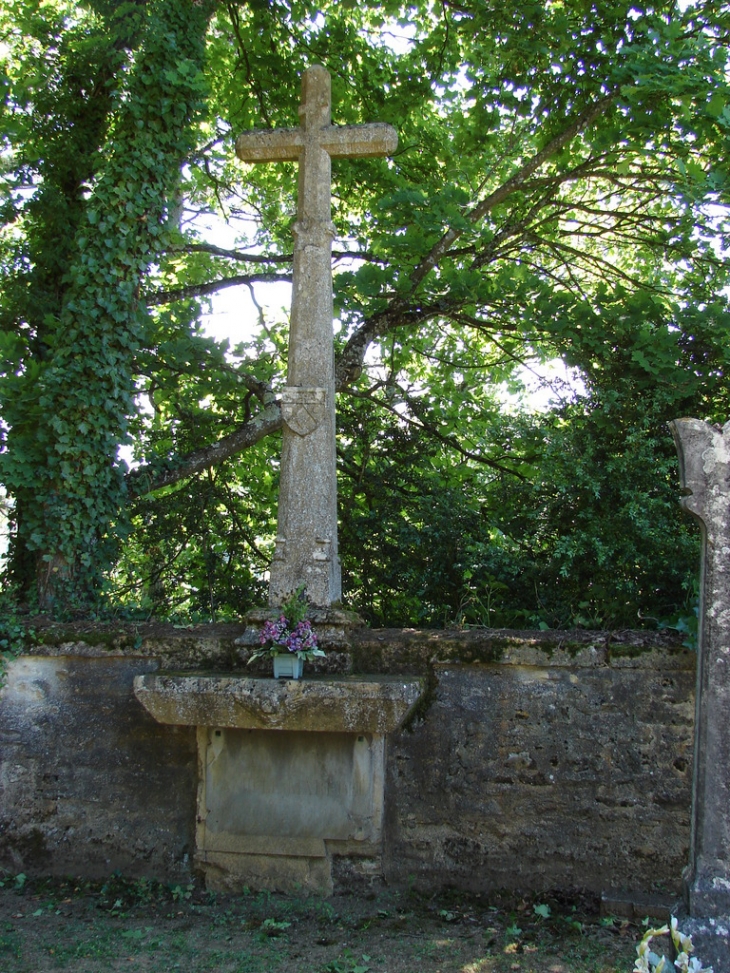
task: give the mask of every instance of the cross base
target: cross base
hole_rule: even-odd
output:
[[[273,608],[279,607],[298,590],[303,587],[310,604],[324,610],[341,599],[341,579],[339,559],[332,553],[332,541],[328,538],[315,538],[315,548],[307,559],[296,558],[288,555],[286,538],[277,537],[275,551],[270,568],[269,605]]]
[[[348,648],[350,632],[365,625],[362,618],[354,612],[330,607],[322,609],[313,609],[307,616],[316,635],[319,646],[325,650],[342,652]],[[266,621],[278,619],[280,612],[275,608],[250,610],[245,617],[246,629],[243,635],[236,639],[236,644],[244,648],[260,648],[259,635]]]

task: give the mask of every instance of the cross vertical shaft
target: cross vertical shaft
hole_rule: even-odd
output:
[[[335,395],[331,250],[334,228],[331,221],[331,157],[382,156],[394,151],[398,143],[394,128],[381,124],[338,127],[330,125],[331,99],[329,74],[322,66],[314,66],[303,73],[299,128],[245,133],[235,143],[238,157],[247,162],[299,160],[297,221],[294,227],[293,282],[287,384],[282,395],[283,433],[277,539],[270,570],[269,605],[276,606],[303,584],[312,605],[327,607],[341,598],[341,578],[338,552],[335,420]]]

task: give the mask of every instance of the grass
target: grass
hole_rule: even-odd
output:
[[[447,893],[428,896],[410,891],[385,890],[324,900],[252,892],[239,897],[217,896],[191,886],[163,886],[147,880],[127,882],[115,877],[100,885],[66,880],[4,880],[0,889],[0,972],[5,973],[114,973],[118,971],[166,973],[404,973],[631,973],[636,945],[644,930],[625,921],[601,918],[591,900],[572,902],[552,896],[534,900],[513,895],[471,896]]]

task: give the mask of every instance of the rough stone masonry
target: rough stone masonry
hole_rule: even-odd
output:
[[[659,882],[671,897],[680,893],[680,872],[688,857],[695,653],[681,647],[674,633],[637,633],[362,630],[354,632],[349,655],[354,679],[422,676],[432,688],[409,728],[390,732],[385,750],[381,869],[376,873],[396,887],[411,885],[428,891],[448,886],[480,892],[503,888],[540,892],[554,888],[649,894]],[[176,883],[190,880],[195,869],[198,798],[202,782],[195,726],[158,724],[134,694],[134,678],[165,669],[192,675],[203,668],[228,680],[243,625],[201,625],[191,630],[156,624],[119,623],[55,626],[39,618],[34,643],[23,657],[9,664],[6,686],[0,691],[0,868],[16,873],[104,878],[117,869],[129,878],[145,876]],[[332,853],[332,878],[335,889],[358,888],[363,840]],[[265,731],[221,728],[222,741]],[[350,751],[355,765],[362,745],[356,736]],[[347,778],[340,772],[333,778],[339,794]],[[318,680],[304,680],[303,693]]]
[[[339,127],[331,125],[331,89],[329,73],[321,66],[310,67],[302,77],[301,128],[248,132],[237,138],[236,155],[245,162],[299,161],[298,210],[294,233],[293,284],[287,386],[282,393],[283,437],[277,539],[270,572],[269,603],[274,608],[303,584],[312,605],[327,608],[341,598],[341,583],[337,536],[337,502],[335,432],[335,388],[332,319],[331,243],[335,232],[331,219],[331,158],[363,156],[385,156],[397,148],[397,134],[392,127],[381,123]]]

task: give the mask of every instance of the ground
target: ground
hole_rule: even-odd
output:
[[[144,879],[130,882],[114,877],[103,883],[29,879],[21,875],[0,877],[0,972],[5,973],[110,973],[118,971],[170,973],[370,973],[631,973],[643,925],[599,915],[596,902],[588,896],[545,895],[535,899],[507,893],[481,897],[450,893],[429,895],[413,890],[387,890],[322,899],[251,892],[239,897],[216,895],[191,886],[163,886]]]

